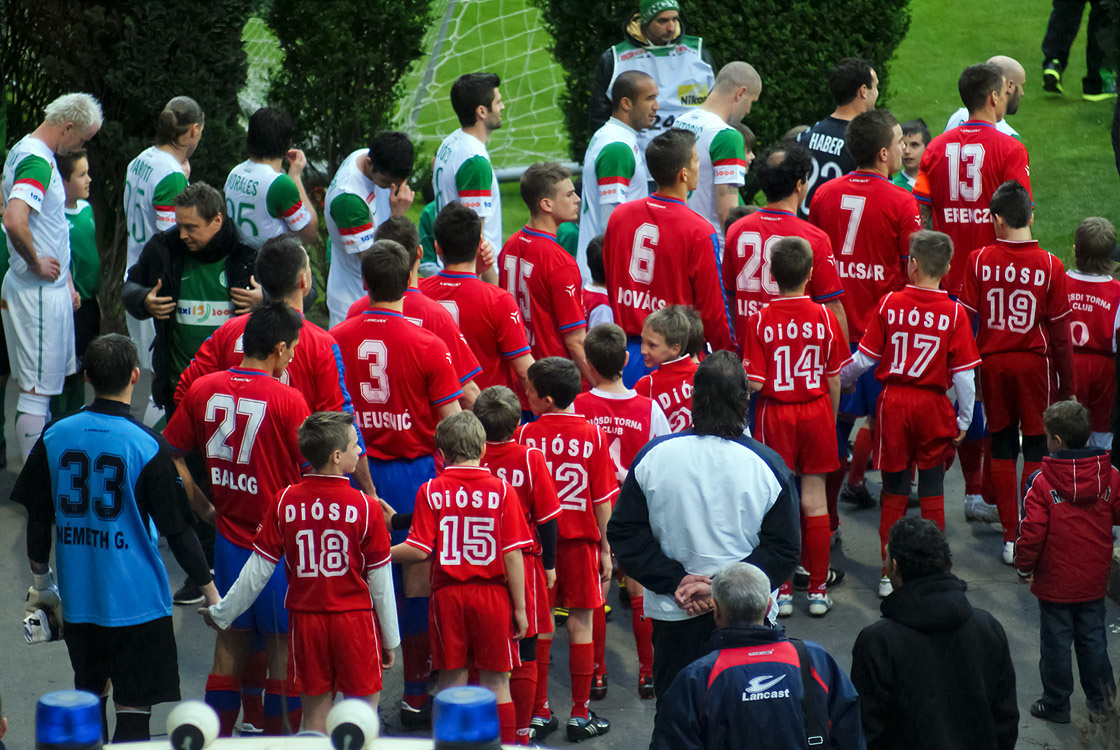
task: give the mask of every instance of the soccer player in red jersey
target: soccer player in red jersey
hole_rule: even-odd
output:
[[[318,411],[307,418],[298,431],[299,449],[314,469],[303,480],[280,491],[276,503],[270,503],[253,545],[255,551],[222,601],[200,611],[214,627],[225,630],[238,615],[249,608],[283,560],[288,586],[286,599],[291,637],[291,672],[300,684],[304,716],[303,729],[326,733],[326,721],[335,693],[367,701],[376,711],[382,683],[382,667],[391,668],[399,638],[392,580],[389,570],[390,541],[377,500],[350,486],[346,478],[363,459],[351,413]]]
[[[527,333],[533,357],[538,360],[550,355],[571,358],[585,379],[591,380],[582,345],[587,328],[581,292],[582,277],[575,259],[556,242],[556,230],[562,222],[578,220],[580,201],[567,169],[551,162],[531,165],[520,178],[520,193],[530,211],[529,223],[511,236],[502,249],[499,259],[499,285],[510,293],[517,301]]]
[[[516,491],[479,464],[486,445],[484,429],[472,412],[460,412],[441,421],[434,437],[446,467],[440,477],[428,481],[418,490],[412,524],[407,540],[392,549],[393,561],[416,563],[431,559],[431,599],[432,667],[439,670],[439,690],[466,684],[468,665],[478,668],[480,684],[496,694],[502,742],[512,744],[516,741],[516,716],[510,693],[510,672],[518,662],[513,643],[527,633],[523,550],[533,544]]]
[[[474,379],[479,388],[500,385],[512,386],[524,381],[528,368],[533,362],[520,311],[512,295],[500,288],[480,280],[474,271],[482,226],[477,214],[454,200],[444,207],[436,217],[433,228],[437,252],[445,267],[437,275],[420,280],[420,291],[444,306],[456,322],[482,367],[482,372]]]
[[[409,286],[405,293],[403,315],[418,326],[434,333],[444,341],[452,357],[452,362],[463,390],[460,404],[463,409],[469,409],[480,391],[473,379],[481,373],[481,367],[451,315],[443,306],[421,293],[418,286],[420,262],[423,256],[423,250],[416,225],[405,216],[392,216],[380,225],[375,232],[375,240],[382,239],[396,241],[407,249],[414,248],[414,259],[409,280]],[[347,318],[355,317],[371,307],[367,296],[356,301],[347,312]]]
[[[784,237],[801,237],[809,241],[813,254],[813,272],[807,292],[812,300],[828,307],[846,329],[846,319],[841,299],[844,292],[836,269],[831,242],[825,232],[796,216],[796,209],[808,189],[808,178],[812,163],[810,155],[804,147],[793,143],[786,143],[776,149],[765,153],[756,160],[754,170],[767,202],[763,208],[736,221],[728,230],[726,248],[722,263],[722,284],[728,299],[734,301],[734,319],[741,349],[747,319],[780,293],[770,271],[770,251]]]
[[[625,334],[618,325],[604,324],[592,328],[585,339],[585,349],[593,374],[595,388],[576,397],[574,404],[575,412],[584,416],[601,430],[606,439],[620,487],[634,457],[652,439],[671,432],[667,418],[658,404],[651,399],[625,387],[622,376],[628,355]],[[632,612],[632,628],[635,639],[639,664],[638,692],[642,699],[654,698],[652,671],[652,622],[644,617],[643,589],[637,581],[627,579],[624,593],[630,601]],[[607,689],[607,674],[605,662],[605,610],[601,608],[594,615],[594,634],[596,670],[592,686],[593,696],[598,692],[604,697]],[[703,340],[701,324],[699,338]]]
[[[491,386],[481,393],[473,408],[486,434],[486,449],[479,464],[515,488],[533,538],[533,545],[522,550],[525,570],[528,629],[519,644],[520,664],[514,667],[510,680],[510,689],[517,716],[517,743],[526,746],[531,738],[533,710],[539,697],[541,714],[547,719],[536,728],[538,741],[547,733],[541,730],[548,724],[547,689],[549,666],[548,654],[554,628],[550,598],[556,579],[555,568],[558,517],[561,511],[554,483],[542,452],[518,443],[512,439],[522,417],[520,401],[511,389],[503,386]],[[541,651],[544,658],[536,658]]]
[[[251,554],[254,537],[272,499],[283,487],[299,481],[302,458],[297,445],[297,431],[310,411],[301,392],[277,381],[292,359],[304,320],[282,300],[257,307],[248,317],[243,336],[243,357],[239,366],[196,379],[162,433],[177,455],[176,462],[189,496],[195,500],[196,510],[204,520],[215,519],[217,529],[214,558],[215,582],[221,595],[227,593]],[[298,692],[285,687],[288,625],[284,599],[286,584],[282,571],[271,576],[263,594],[249,611],[233,621],[231,630],[217,634],[212,671],[207,681],[206,700],[219,714],[223,736],[229,736],[241,707],[241,668],[249,654],[252,629],[267,636],[268,670],[264,710],[265,732],[281,734],[283,722],[282,694]],[[212,507],[203,497],[191,478],[183,457],[190,451],[200,451],[211,480]],[[298,699],[289,700],[288,712],[298,711]]]
[[[969,258],[960,301],[978,320],[977,342],[983,361],[980,374],[982,400],[991,436],[991,480],[1004,535],[1003,562],[1014,565],[1014,541],[1018,532],[1020,492],[1025,492],[1015,478],[1022,430],[1023,484],[1040,466],[1046,447],[1042,413],[1053,402],[1067,399],[1075,392],[1072,350],[1068,317],[1070,309],[1063,263],[1031,239],[1032,203],[1027,189],[1016,180],[1009,180],[994,191],[990,208],[997,238],[996,243],[974,251]]]
[[[970,115],[963,124],[933,139],[923,153],[913,192],[919,202],[924,227],[948,233],[954,244],[954,260],[942,285],[953,296],[960,295],[971,251],[993,244],[996,238],[988,207],[996,189],[1007,180],[1017,180],[1031,193],[1028,154],[1020,141],[997,130],[995,123],[1002,119],[1007,109],[1008,89],[1003,71],[996,64],[984,63],[966,67],[958,80],[958,91]]]
[[[603,251],[605,277],[615,322],[627,333],[630,357],[623,381],[629,388],[646,372],[639,357],[642,324],[649,314],[668,305],[687,304],[696,307],[704,321],[706,337],[713,350],[734,348],[725,299],[720,291],[718,265],[719,237],[707,220],[687,207],[688,193],[696,188],[699,174],[699,159],[693,134],[684,131],[670,130],[653,139],[646,152],[647,168],[658,186],[657,192],[646,198],[625,203],[612,213],[606,229]]]
[[[579,741],[607,733],[610,724],[588,710],[594,668],[593,611],[603,605],[603,588],[612,578],[611,556],[605,532],[613,500],[620,492],[613,464],[600,429],[573,411],[572,403],[581,390],[580,374],[571,360],[551,356],[537,362],[530,368],[526,391],[531,408],[538,419],[521,427],[518,442],[539,449],[544,453],[557,488],[561,509],[558,526],[556,599],[570,610],[567,622],[570,640],[569,666],[571,675],[572,711],[567,726],[568,741]],[[534,717],[544,720],[535,724],[552,724],[549,717]]]
[[[583,292],[583,302],[587,324],[589,329],[601,323],[614,323],[614,318],[606,285],[602,254],[604,235],[598,235],[589,242],[587,249],[587,261],[591,280],[584,285]]]
[[[1111,450],[1113,437],[1110,426],[1115,396],[1115,359],[1117,347],[1117,335],[1120,330],[1120,282],[1111,276],[1113,267],[1112,256],[1116,246],[1116,231],[1111,222],[1098,216],[1083,219],[1075,233],[1074,251],[1076,268],[1067,274],[1067,286],[1071,306],[1070,329],[1074,355],[1074,368],[1077,373],[1076,398],[1089,409],[1091,431],[1088,446]]]
[[[878,594],[884,598],[892,592],[891,580],[886,576],[886,545],[891,526],[906,514],[911,482],[910,466],[916,466],[922,517],[934,521],[944,531],[944,468],[953,446],[961,444],[972,421],[975,390],[974,369],[981,363],[966,311],[939,286],[953,255],[952,241],[943,232],[919,231],[911,236],[907,271],[911,283],[901,291],[888,293],[872,313],[853,362],[841,373],[841,385],[851,386],[862,373],[875,370],[884,387],[878,402],[874,452],[875,468],[882,472],[883,487],[879,533],[884,566]],[[961,408],[958,417],[945,393],[952,383]]]
[[[305,319],[300,334],[300,344],[280,380],[299,390],[313,411],[344,411],[353,414],[350,395],[346,387],[341,357],[335,339],[320,327]],[[302,316],[304,299],[312,284],[312,275],[308,256],[299,239],[293,235],[281,235],[266,242],[257,255],[255,277],[270,299],[284,301]],[[205,374],[227,370],[241,362],[243,350],[242,339],[248,316],[242,315],[231,318],[204,342],[180,377],[174,396],[176,406],[183,398],[194,381]],[[367,467],[360,463],[355,470],[354,479],[366,494],[377,496]],[[359,442],[364,451],[365,445],[359,435]]]
[[[462,394],[446,345],[434,334],[412,324],[402,314],[414,257],[398,243],[381,239],[362,258],[362,273],[369,293],[370,309],[337,325],[331,332],[338,342],[346,372],[347,384],[354,400],[356,421],[365,438],[371,475],[384,500],[402,515],[412,512],[418,486],[436,476],[434,435],[437,421],[460,410],[458,400]],[[429,675],[427,574],[422,566],[395,566],[402,643],[405,694],[401,709],[402,723],[410,727],[425,725],[431,703],[426,690]],[[403,542],[404,530],[396,529],[392,538],[395,543]]]
[[[910,192],[890,182],[891,175],[902,169],[903,137],[901,126],[889,111],[873,109],[854,118],[847,126],[846,146],[857,166],[855,171],[822,184],[812,198],[809,221],[828,233],[845,293],[841,298],[847,321],[847,334],[853,353],[882,296],[901,289],[905,283],[910,234],[922,228],[919,207]],[[869,371],[857,382],[853,393],[842,394],[837,422],[838,445],[844,446],[842,462],[847,458],[848,437],[856,418],[868,417],[854,442],[846,486],[840,497],[860,507],[874,506],[863,479],[870,455],[875,410],[880,388],[873,369]]]
[[[692,426],[691,408],[692,402],[692,383],[698,364],[689,356],[688,349],[691,333],[691,322],[683,306],[673,306],[659,310],[647,318],[642,329],[641,353],[645,368],[650,372],[634,384],[634,390],[640,395],[654,400],[665,414],[672,432],[679,432]]]
[[[781,294],[750,318],[744,332],[744,361],[751,390],[761,393],[757,406],[755,438],[780,454],[789,468],[801,477],[801,502],[804,528],[803,563],[809,574],[809,614],[822,617],[833,607],[826,591],[829,562],[830,532],[824,477],[839,464],[835,448],[835,418],[840,396],[839,373],[850,357],[840,324],[830,310],[808,298],[805,292],[811,278],[814,258],[808,242],[799,236],[780,239],[770,250],[770,268]],[[790,616],[793,611],[791,583],[786,580],[778,591],[779,616]]]

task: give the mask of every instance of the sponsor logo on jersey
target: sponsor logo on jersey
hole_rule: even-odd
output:
[[[191,325],[212,327],[217,328],[232,317],[232,307],[227,303],[218,305],[208,301],[190,300],[178,300],[176,311],[176,322],[183,325]]]
[[[709,94],[708,88],[706,83],[700,83],[698,84],[685,84],[678,86],[678,99],[682,105],[689,106],[700,106],[705,102]],[[678,126],[688,129],[695,133],[699,134],[699,129],[681,122]],[[677,52],[689,49],[686,47],[678,47]]]
[[[779,690],[771,690],[784,679],[787,675],[780,675],[776,677],[769,675],[762,675],[751,679],[742,694],[742,701],[770,700],[790,697],[790,690],[787,688]]]

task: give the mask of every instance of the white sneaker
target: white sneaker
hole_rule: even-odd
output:
[[[1005,542],[1003,546],[1002,557],[1003,564],[1011,565],[1015,564],[1015,542]]]
[[[777,600],[778,604],[778,617],[782,618],[791,616],[793,613],[793,599],[792,595],[779,595]]]
[[[893,593],[893,586],[889,576],[883,576],[880,581],[879,586],[878,593],[881,598],[885,598]]]
[[[833,607],[833,600],[826,594],[808,594],[809,608],[809,614],[816,617],[824,616]]]
[[[984,501],[981,495],[965,495],[964,508],[966,520],[988,523],[994,523],[999,522],[999,516],[997,507]]]

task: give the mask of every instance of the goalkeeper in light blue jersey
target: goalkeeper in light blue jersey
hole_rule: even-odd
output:
[[[85,353],[85,373],[95,392],[95,400],[87,408],[50,423],[36,442],[13,488],[12,499],[28,509],[27,546],[33,581],[26,603],[25,633],[29,643],[64,638],[75,674],[75,688],[102,696],[103,727],[110,681],[117,714],[113,742],[148,741],[151,705],[180,699],[176,644],[173,631],[171,593],[158,546],[159,535],[165,536],[175,559],[200,587],[210,604],[220,600],[192,523],[191,510],[166,440],[130,417],[131,395],[139,377],[138,355],[131,339],[110,333],[91,342]],[[53,527],[58,578],[57,587],[49,563]]]

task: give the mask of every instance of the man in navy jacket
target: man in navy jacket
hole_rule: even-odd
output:
[[[769,579],[759,568],[748,563],[734,563],[712,580],[713,614],[718,627],[710,641],[711,652],[682,670],[670,685],[656,715],[650,750],[713,750],[751,746],[786,748],[811,746],[853,750],[865,748],[857,693],[848,677],[821,645],[788,640],[780,631],[763,624],[770,601]]]

